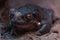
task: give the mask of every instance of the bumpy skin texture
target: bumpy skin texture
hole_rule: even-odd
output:
[[[0,30],[3,30],[2,34],[4,38],[14,38],[12,36],[14,35],[12,34],[16,35],[19,34],[17,35],[22,35],[20,34],[33,31],[39,31],[41,34],[42,35],[49,32],[50,31],[53,18],[52,16],[54,15],[52,13],[54,12],[50,9],[41,8],[40,6],[34,5],[28,4],[30,5],[26,5],[18,8],[11,8],[9,12],[10,18],[10,19],[7,24],[7,27]],[[6,29],[6,30],[5,31],[5,29]]]
[[[28,31],[38,30],[41,34],[42,35],[50,31],[53,18],[53,13],[52,15],[53,11],[52,9],[47,9],[39,7],[41,6],[34,5],[28,4],[30,5],[26,5],[18,8],[11,8],[10,11],[11,18],[8,23],[10,27],[11,27],[14,28],[15,32],[19,34],[22,32],[23,33],[27,32]],[[42,23],[39,25],[37,25],[38,22]],[[31,15],[29,16],[26,15]],[[12,26],[13,24],[13,27]]]

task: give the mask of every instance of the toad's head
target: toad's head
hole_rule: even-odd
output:
[[[13,25],[16,31],[18,32],[22,31],[25,32],[23,31],[27,32],[25,31],[31,31],[39,29],[41,24],[40,21],[39,17],[38,19],[38,14],[37,10],[29,8],[24,6],[25,7],[19,8],[17,9],[13,8],[10,10],[11,20],[13,21]]]

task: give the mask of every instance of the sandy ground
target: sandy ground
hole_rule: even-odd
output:
[[[60,0],[10,0],[10,6],[13,7],[18,7],[28,3],[36,4],[44,8],[49,8],[54,10],[54,15],[59,18],[60,18]],[[36,33],[36,32],[26,34],[16,39],[13,40],[60,40],[60,20],[56,21],[58,22],[55,22],[54,26],[52,27],[51,32],[41,36],[37,36]],[[12,39],[11,38],[11,40],[12,40]]]

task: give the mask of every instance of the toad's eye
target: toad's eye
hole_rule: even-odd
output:
[[[26,17],[26,18],[31,20],[33,17],[34,16],[30,13],[31,14],[27,14]]]
[[[31,21],[33,17],[34,16],[30,13],[23,15],[21,18],[27,22]]]
[[[33,15],[32,14],[28,14],[26,15],[28,19],[31,19]]]

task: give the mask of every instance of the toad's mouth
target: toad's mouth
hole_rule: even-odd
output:
[[[15,21],[14,26],[16,29],[17,30],[33,30],[34,28],[34,30],[37,29],[35,30],[39,29],[41,24],[39,22],[35,21],[29,21],[31,22],[21,23],[16,22]],[[35,28],[35,27],[36,27],[37,28]]]
[[[26,25],[30,22],[16,22],[15,20],[14,24],[21,25]]]
[[[15,21],[14,24],[16,26],[20,26],[18,27],[22,26],[20,27],[26,26],[27,26],[27,27],[32,25],[36,26],[40,26],[41,24],[42,23],[36,20],[34,21],[30,20],[32,21],[26,22],[27,21],[23,22],[19,22]]]

